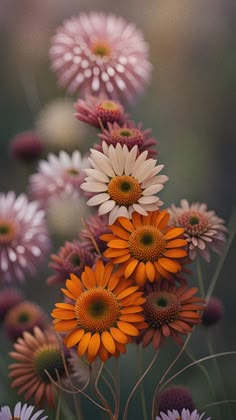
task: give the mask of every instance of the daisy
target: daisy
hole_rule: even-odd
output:
[[[33,414],[34,409],[35,407],[31,405],[28,406],[27,404],[22,405],[22,403],[18,402],[15,406],[14,410],[14,414],[12,414],[10,409],[9,406],[5,406],[1,407],[0,412],[0,420],[45,420],[49,417],[47,416],[40,417],[44,410],[40,410],[36,412]]]
[[[224,224],[224,220],[218,217],[214,211],[208,211],[206,203],[192,203],[191,206],[187,200],[184,199],[180,201],[181,207],[174,206],[173,204],[169,210],[171,215],[171,223],[176,226],[184,228],[184,235],[188,243],[189,256],[193,261],[199,253],[207,262],[210,262],[210,250],[214,251],[219,254],[221,254],[226,241],[225,233],[227,230]]]
[[[47,205],[50,200],[55,197],[65,198],[66,197],[78,198],[81,194],[80,190],[80,186],[84,179],[84,168],[89,166],[87,158],[81,156],[80,152],[76,150],[72,153],[72,157],[64,151],[60,151],[59,156],[52,154],[48,154],[48,160],[41,160],[39,163],[39,168],[37,173],[30,176],[30,187],[31,195],[36,199],[40,201],[43,205]]]
[[[116,275],[113,271],[113,265],[109,263],[105,265],[99,259],[94,270],[87,266],[80,279],[76,276],[72,274],[66,283],[66,289],[62,289],[62,292],[75,302],[72,304],[58,303],[52,312],[52,316],[55,318],[54,325],[54,329],[59,332],[66,332],[67,334],[64,341],[67,348],[77,345],[78,356],[80,357],[86,353],[89,363],[93,362],[97,356],[105,362],[111,355],[117,356],[117,352],[125,352],[125,345],[131,341],[131,339],[139,334],[139,329],[145,328],[146,324],[143,322],[142,305],[145,301],[145,299],[137,286],[133,286],[133,282]]]
[[[39,204],[36,202],[29,202],[25,194],[22,194],[17,197],[12,190],[6,194],[0,193],[0,277],[2,281],[23,281],[28,274],[34,275],[36,269],[42,262],[50,247],[50,243],[48,235],[48,231],[45,220],[45,215],[44,211],[39,209]]]
[[[178,344],[182,346],[183,342],[180,335],[185,335],[192,332],[192,328],[193,326],[201,323],[201,315],[198,311],[203,311],[204,307],[204,300],[200,297],[193,297],[199,290],[196,288],[190,288],[183,286],[177,287],[165,280],[160,281],[162,282],[147,285],[145,294],[146,300],[143,306],[145,321],[148,325],[147,329],[141,333],[137,340],[138,343],[142,342],[144,348],[151,342],[154,348],[157,349],[165,343],[166,337],[170,337]]]
[[[50,285],[60,283],[64,283],[71,273],[80,276],[84,270],[85,266],[93,266],[95,262],[96,255],[94,254],[84,246],[84,244],[78,241],[74,241],[72,242],[66,241],[66,243],[62,246],[57,254],[52,254],[51,257],[52,262],[48,265],[56,271],[54,275],[48,278],[48,284]]]
[[[180,262],[182,258],[186,256],[187,253],[185,249],[186,243],[182,236],[184,230],[181,228],[175,228],[168,226],[169,219],[169,215],[166,210],[150,212],[145,216],[141,215],[137,212],[133,213],[131,220],[121,216],[114,224],[109,226],[113,233],[102,235],[100,238],[107,242],[108,249],[104,252],[104,256],[111,259],[114,264],[119,264],[119,270],[123,273],[126,278],[132,277],[141,286],[145,284],[148,279],[151,282],[159,280],[163,277],[169,280],[172,275],[182,270]]]
[[[110,122],[107,123],[107,129],[104,129],[102,133],[98,135],[101,141],[105,141],[109,145],[113,144],[114,148],[119,142],[122,146],[126,145],[130,151],[133,146],[137,145],[139,153],[140,153],[146,150],[148,151],[148,158],[157,156],[157,151],[155,148],[157,144],[157,140],[151,137],[152,130],[150,129],[142,130],[142,123],[136,124],[132,121],[128,121],[121,125],[116,122],[112,123]],[[99,145],[94,146],[97,150],[102,151],[102,147],[100,143]]]
[[[107,127],[108,122],[112,123],[117,122],[115,123],[122,124],[128,120],[128,116],[125,112],[123,106],[117,101],[113,101],[109,99],[102,97],[98,98],[96,97],[90,96],[85,100],[79,99],[74,105],[76,112],[74,115],[77,119],[98,128]]]
[[[25,393],[24,397],[26,401],[33,397],[36,405],[43,405],[47,402],[50,406],[54,406],[55,394],[56,389],[52,384],[46,372],[47,371],[54,380],[57,381],[57,373],[63,380],[64,376],[64,366],[59,342],[54,333],[50,330],[43,331],[39,328],[35,326],[33,333],[24,332],[22,338],[18,338],[14,345],[14,350],[8,354],[17,362],[9,365],[10,372],[8,376],[12,379],[11,388],[18,388],[18,394]]]
[[[114,223],[118,216],[122,216],[130,218],[134,211],[146,216],[148,211],[153,211],[157,209],[163,204],[155,194],[163,189],[163,184],[167,181],[167,177],[163,175],[157,175],[165,165],[160,165],[156,166],[156,160],[152,159],[147,159],[148,151],[144,151],[137,158],[138,152],[138,147],[134,146],[129,152],[127,145],[122,146],[118,143],[114,148],[113,144],[109,146],[103,141],[102,146],[103,153],[92,148],[89,160],[92,167],[85,170],[87,176],[84,183],[81,185],[81,189],[94,194],[86,203],[90,206],[99,206],[97,214],[101,215],[109,213],[109,224]]]
[[[156,420],[204,420],[205,413],[200,414],[195,410],[191,412],[187,409],[183,408],[181,412],[174,410],[172,411],[168,410],[167,414],[166,414],[162,412],[159,414],[161,415],[156,417]],[[208,416],[205,420],[211,420],[210,416],[209,418]]]
[[[79,92],[83,97],[89,94],[98,96],[102,94],[111,99],[118,99],[131,101],[141,93],[149,80],[152,67],[148,59],[148,46],[144,41],[142,33],[138,31],[133,23],[128,23],[123,18],[108,14],[92,12],[89,14],[82,13],[78,16],[67,20],[59,27],[55,36],[53,37],[50,52],[52,67],[56,74],[60,85],[67,88],[70,93]]]

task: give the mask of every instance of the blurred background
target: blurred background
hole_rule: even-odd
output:
[[[113,2],[106,0],[40,0],[0,0],[1,89],[0,106],[0,190],[4,192],[12,189],[19,193],[27,190],[27,174],[24,168],[10,158],[9,143],[12,137],[22,131],[34,129],[39,122],[39,115],[47,104],[57,99],[67,97],[62,89],[58,89],[55,76],[50,69],[48,53],[51,38],[57,25],[65,19],[84,11],[93,10],[111,12],[133,22],[143,31],[145,40],[150,44],[150,59],[154,66],[151,82],[146,92],[128,112],[136,122],[143,121],[143,128],[152,128],[154,136],[158,139],[159,163],[165,163],[165,172],[170,180],[161,194],[161,198],[167,206],[173,203],[178,204],[181,198],[208,203],[209,208],[228,221],[235,204],[236,164],[235,160],[236,150],[235,108],[236,102],[236,0],[147,0],[143,2],[136,0]],[[235,246],[232,246],[214,292],[225,303],[225,316],[219,325],[211,330],[214,352],[236,350],[235,325],[236,321],[235,300],[236,293],[235,276]],[[225,399],[220,390],[224,385],[228,399],[236,399],[236,370],[235,355],[218,361],[224,379],[217,377],[213,364],[207,362],[206,366],[217,388],[218,399]],[[57,288],[49,289],[46,285],[47,267],[38,279],[29,281],[24,287],[27,296],[43,305],[49,312],[60,293]],[[213,401],[207,385],[198,369],[194,368],[176,381],[191,387],[197,406],[201,407]],[[176,353],[176,346],[169,345],[165,354],[161,356],[156,368],[145,381],[150,399],[158,377]],[[131,369],[134,354],[129,349],[127,358],[121,357],[121,373],[126,386],[122,390],[122,399],[128,393],[135,381],[135,368]],[[191,341],[190,348],[197,357],[206,355],[208,350],[200,327]],[[78,148],[82,147],[82,139],[86,137],[91,144],[97,140],[93,130],[87,132],[78,125]],[[131,405],[130,415],[141,420],[138,392]],[[208,285],[218,259],[214,257],[210,266],[203,266],[205,280]],[[55,233],[54,252],[63,242],[63,235],[68,235],[63,230]],[[86,412],[85,419],[97,414],[94,407],[82,400]],[[8,389],[1,383],[0,403],[7,403]],[[52,213],[51,220],[60,228],[64,223],[58,212]],[[214,418],[221,418],[214,407],[207,411]],[[152,351],[148,349],[144,354],[144,366],[151,355]],[[231,418],[236,418],[235,403],[231,410]],[[69,226],[69,235],[73,236],[74,228]],[[190,360],[184,356],[181,365]],[[130,370],[127,378],[127,366]],[[73,103],[76,97],[70,99]]]

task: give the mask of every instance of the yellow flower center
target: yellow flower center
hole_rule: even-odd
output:
[[[128,206],[136,203],[141,196],[142,192],[141,186],[137,180],[131,176],[121,175],[123,176],[117,176],[111,179],[108,185],[108,192],[112,200],[114,200],[118,205],[123,206]]]
[[[107,41],[99,40],[91,44],[90,49],[92,53],[101,57],[103,57],[111,55],[112,50],[111,46]]]
[[[164,292],[156,292],[152,293],[147,296],[146,301],[144,305],[144,311],[145,319],[152,328],[158,328],[163,325],[172,322],[177,318],[179,311],[179,307],[180,305],[177,297],[174,293]]]
[[[145,262],[150,261],[155,262],[158,258],[162,257],[165,251],[166,242],[164,236],[158,228],[154,226],[146,225],[148,226],[141,226],[136,229],[130,236],[129,241],[129,249],[132,256],[138,260]]]
[[[121,110],[121,106],[113,101],[103,100],[105,101],[103,101],[96,106],[107,111],[119,111]]]
[[[0,219],[0,244],[3,243],[8,243],[15,239],[18,233],[19,229],[19,227],[17,223],[16,222],[2,219]]]
[[[38,349],[34,356],[34,366],[35,370],[43,383],[50,383],[50,379],[45,371],[47,371],[55,381],[57,377],[56,370],[60,376],[62,376],[64,372],[64,366],[62,356],[59,348],[55,347],[55,345],[51,344],[46,344]]]
[[[101,288],[95,288],[86,291],[81,295],[79,297],[75,305],[75,309],[76,317],[78,321],[78,326],[88,331],[93,332],[102,332],[108,330],[110,327],[115,326],[119,316],[120,306],[118,301],[115,295],[111,292],[105,289]]]
[[[79,170],[72,168],[68,169],[66,171],[67,174],[73,176],[77,176],[79,174]]]

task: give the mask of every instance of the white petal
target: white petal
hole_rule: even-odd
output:
[[[105,182],[109,182],[109,179],[105,173],[104,175],[104,172],[99,171],[95,169],[90,168],[86,168],[88,169],[85,169],[86,174],[98,181]]]
[[[122,149],[117,147],[116,149],[112,148],[110,148],[109,152],[109,156],[112,162],[112,166],[116,174],[119,176],[123,174],[124,166],[124,160],[123,151]]]
[[[82,189],[85,191],[92,192],[102,192],[107,191],[107,184],[96,182],[84,182],[86,183],[82,183],[80,187]]]
[[[142,193],[145,197],[147,195],[151,195],[155,194],[163,189],[163,185],[161,184],[155,184],[153,185],[152,185],[145,189]]]
[[[119,206],[117,204],[111,211],[109,216],[109,220],[108,224],[113,224],[114,222],[117,218],[117,214],[119,210]]]
[[[150,196],[144,196],[140,197],[140,200],[139,198],[138,203],[143,204],[151,204],[156,203],[159,199],[159,197],[148,195]]]
[[[152,185],[157,184],[163,183],[162,178],[163,177],[165,177],[164,180],[165,183],[168,179],[169,178],[163,175],[162,176],[158,175],[159,176],[156,176],[149,178],[142,182],[142,188],[147,188]]]
[[[141,153],[138,157],[134,164],[132,169],[131,174],[132,175],[135,177],[136,177],[136,174],[139,170],[141,164],[145,161],[148,154],[148,151],[144,151],[146,152]]]
[[[105,214],[109,212],[113,209],[116,204],[114,200],[110,200],[105,202],[104,202],[99,206],[98,210],[98,214],[101,215]]]
[[[143,207],[136,203],[134,203],[133,206],[134,210],[139,213],[143,215],[147,215],[147,213]]]
[[[148,159],[148,160],[144,162],[140,165],[138,170],[136,174],[136,178],[137,178],[139,182],[142,182],[149,177],[150,177],[150,173],[153,168],[154,168],[156,161],[153,159]]]
[[[87,205],[92,206],[99,205],[104,202],[110,199],[110,198],[109,194],[105,193],[100,193],[102,194],[98,194],[92,197],[87,201]]]
[[[125,175],[130,175],[136,159],[138,148],[137,146],[134,146],[129,152],[127,155],[125,165],[124,172],[125,170]]]

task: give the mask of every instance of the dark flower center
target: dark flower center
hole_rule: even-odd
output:
[[[10,231],[10,229],[8,225],[3,225],[5,224],[1,225],[0,226],[0,233],[1,235],[5,235],[9,233]]]
[[[124,130],[126,129],[122,130],[120,130],[120,135],[125,136],[123,137],[128,137],[132,136],[132,131],[130,130],[126,130],[128,129]]]
[[[47,371],[51,377],[55,380],[57,379],[56,370],[61,377],[64,372],[64,369],[63,360],[59,349],[47,346],[43,349],[39,349],[35,356],[34,365],[37,372],[41,379],[44,383],[50,383],[50,379],[45,371]]]
[[[30,319],[29,313],[25,312],[23,312],[19,314],[18,318],[18,322],[21,323],[27,323]]]
[[[199,224],[199,218],[195,216],[191,216],[193,217],[190,217],[189,222],[191,225],[195,225]]]
[[[73,267],[76,267],[81,265],[81,259],[79,255],[77,254],[73,254],[70,259],[70,261]]]

